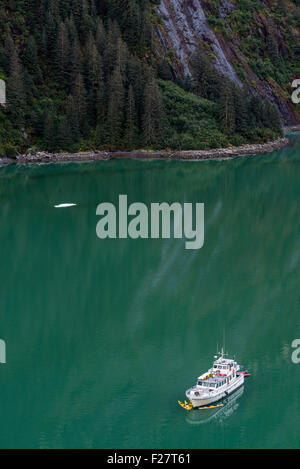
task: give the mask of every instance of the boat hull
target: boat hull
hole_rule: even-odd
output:
[[[194,408],[199,407],[208,406],[214,403],[219,401],[225,397],[226,397],[243,385],[244,381],[244,375],[240,375],[238,378],[225,389],[219,393],[215,395],[212,395],[207,397],[203,397],[199,396],[200,397],[191,396],[189,392],[186,393],[186,395],[192,404]]]

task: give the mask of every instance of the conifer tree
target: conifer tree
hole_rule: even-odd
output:
[[[81,0],[81,9],[80,22],[79,31],[82,42],[85,42],[92,27],[92,21],[89,15],[89,6],[87,2],[87,0]]]
[[[55,0],[50,0],[48,11],[47,9],[45,25],[46,26],[47,42],[47,52],[48,56],[52,59],[54,57],[55,51],[58,23],[59,25],[59,16],[58,12],[57,3]]]
[[[144,140],[147,145],[155,145],[163,141],[163,126],[164,112],[163,105],[159,89],[156,81],[154,77],[150,77],[147,84],[145,88],[145,99],[143,119],[143,130]]]
[[[133,86],[129,85],[126,108],[126,121],[124,141],[126,147],[132,149],[137,139],[137,130],[136,109]]]
[[[68,36],[65,24],[61,22],[58,29],[58,34],[56,46],[56,52],[55,63],[56,73],[62,87],[65,88],[67,83],[69,71],[70,49],[70,45]]]
[[[96,36],[95,41],[96,39],[96,44],[99,54],[103,55],[104,47],[105,47],[106,37],[105,28],[104,30],[103,22],[100,18],[97,23]]]
[[[10,71],[11,58],[15,50],[14,40],[13,39],[9,30],[4,43],[4,47],[1,50],[1,61],[3,68],[8,75]]]
[[[72,93],[74,108],[77,118],[78,123],[80,127],[79,130],[81,135],[85,135],[87,131],[87,98],[85,86],[82,74],[78,74],[76,78],[72,89]]]
[[[103,75],[102,60],[97,49],[95,42],[92,37],[88,42],[87,49],[88,53],[86,63],[86,71],[88,95],[88,112],[90,124],[94,126],[97,119],[97,109],[100,104],[101,99],[101,95],[104,90]]]
[[[220,119],[221,127],[226,134],[230,135],[234,134],[236,129],[235,124],[235,115],[234,96],[233,87],[232,83],[227,79],[221,95],[220,102]]]
[[[191,58],[190,63],[193,81],[193,91],[201,97],[215,101],[219,99],[222,85],[222,80],[217,71],[210,63],[208,59],[205,55],[200,48],[197,48]]]
[[[72,132],[68,118],[64,116],[61,120],[59,124],[58,135],[58,144],[60,148],[64,150],[68,150],[71,147],[72,143]]]
[[[139,40],[138,31],[139,17],[140,10],[136,0],[114,0],[114,13],[116,18],[120,18],[121,27],[124,32],[125,37],[127,42],[129,46],[134,47],[136,46]]]
[[[246,137],[249,131],[248,109],[247,106],[247,97],[243,91],[237,86],[234,90],[234,104],[235,126],[235,131],[245,137]]]
[[[271,104],[269,100],[266,100],[263,104],[263,108],[262,121],[264,125],[266,128],[270,128],[276,132],[277,133],[281,134],[282,130],[281,131],[281,126],[279,114],[277,108],[272,104]]]
[[[79,43],[76,39],[72,44],[71,49],[70,58],[69,73],[69,77],[71,85],[72,86],[74,85],[76,78],[77,80],[78,75],[81,75],[82,71],[82,55]]]
[[[263,106],[262,99],[256,94],[254,94],[250,99],[248,109],[253,121],[253,126],[255,127],[260,125],[260,124],[263,120]]]
[[[103,52],[103,68],[107,77],[111,76],[115,67],[117,64],[118,53],[120,49],[120,44],[121,34],[119,28],[117,24],[110,21],[109,20],[107,28],[107,40]]]
[[[24,118],[25,97],[24,88],[24,78],[22,65],[20,61],[17,49],[15,46],[10,60],[10,70],[8,82],[8,100],[9,110],[16,123],[21,124]]]
[[[53,117],[51,115],[48,111],[46,111],[44,116],[43,135],[44,145],[47,151],[53,151],[56,147],[56,135]]]
[[[124,118],[124,102],[125,92],[123,82],[123,80],[119,66],[116,66],[114,71],[111,77],[109,85],[109,95],[107,117],[107,127],[108,133],[105,138],[110,138],[113,145],[117,145],[121,138],[122,134],[122,126]]]
[[[78,110],[74,97],[70,94],[67,99],[66,112],[66,113],[68,124],[70,128],[73,141],[76,142],[78,141],[80,134],[79,118],[78,114]]]
[[[35,85],[33,79],[32,75],[29,73],[27,67],[26,69],[25,67],[23,76],[24,90],[24,101],[25,99],[27,105],[32,106],[34,99],[34,95],[38,94],[37,93],[37,90]]]
[[[41,40],[40,47],[41,54],[45,55],[43,56],[45,57],[47,56],[48,48],[48,40],[47,31],[45,25],[43,25],[42,28]]]

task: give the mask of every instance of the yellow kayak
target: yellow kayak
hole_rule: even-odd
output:
[[[191,402],[187,403],[187,401],[182,402],[178,400],[179,405],[185,409],[187,410],[191,410],[193,407],[192,403]],[[219,403],[221,404],[207,406],[203,407],[199,407],[198,410],[209,409],[219,407],[224,405],[223,403]]]
[[[214,408],[220,407],[224,405],[225,404],[220,403],[220,404],[208,406],[202,407],[197,408],[200,410]]]
[[[193,407],[191,402],[187,403],[187,401],[184,402],[184,403],[178,400],[179,405],[187,410],[191,410]]]

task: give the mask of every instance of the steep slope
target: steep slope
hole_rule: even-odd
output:
[[[156,26],[156,31],[161,47],[160,53],[164,55],[166,50],[173,50],[177,60],[171,62],[175,74],[185,76],[190,74],[190,58],[193,52],[197,47],[201,47],[219,72],[233,81],[237,84],[246,86],[259,93],[262,97],[266,97],[277,106],[282,117],[282,124],[294,124],[299,121],[299,114],[290,100],[291,92],[291,83],[300,71],[300,50],[299,46],[300,30],[300,2],[287,2],[283,0],[276,1],[222,0],[205,1],[201,0],[162,0],[157,7],[157,12],[161,20]]]
[[[7,83],[7,101],[5,107],[0,106],[0,155],[14,156],[32,147],[55,151],[72,151],[99,149],[112,149],[165,148],[200,149],[263,142],[276,139],[282,132],[277,109],[265,100],[251,93],[243,86],[245,69],[235,62],[229,39],[223,30],[222,15],[228,14],[232,31],[249,21],[247,5],[240,9],[235,5],[214,0],[210,4],[196,0],[19,0],[1,0],[0,5],[0,77]],[[274,75],[272,84],[280,83],[281,77]],[[265,89],[268,81],[259,76]],[[192,63],[188,60],[196,48]],[[192,72],[192,79],[184,80]],[[237,11],[241,16],[231,17]],[[203,50],[198,51],[198,43]]]
[[[209,26],[203,9],[200,0],[191,0],[187,1],[177,0],[162,0],[157,9],[164,22],[164,26],[168,39],[168,46],[173,48],[176,52],[182,65],[185,74],[190,73],[189,60],[192,53],[201,40],[204,41],[214,49],[215,57],[215,64],[218,71],[240,85],[240,81],[233,67],[227,58],[214,32]],[[160,30],[158,27],[158,32],[160,35]]]

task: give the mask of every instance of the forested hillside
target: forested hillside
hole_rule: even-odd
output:
[[[157,15],[155,21],[155,29],[159,38],[159,50],[165,62],[165,69],[172,68],[173,73],[186,73],[190,70],[189,59],[195,48],[200,47],[217,70],[238,84],[269,99],[279,109],[283,125],[293,125],[299,121],[300,115],[299,110],[291,103],[292,81],[300,76],[300,0],[162,0],[157,7]]]
[[[159,148],[201,149],[270,140],[281,134],[279,115],[276,107],[257,93],[228,79],[215,69],[203,45],[199,43],[189,58],[190,76],[177,73],[172,60],[172,49],[162,54],[158,45],[157,28],[159,0],[2,0],[0,4],[0,77],[7,82],[7,106],[0,109],[0,155],[12,156],[33,146],[51,151],[65,150]],[[284,70],[277,66],[273,71],[273,79],[284,79]],[[253,47],[245,42],[244,47]]]

